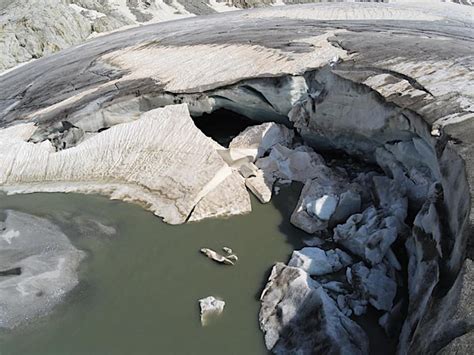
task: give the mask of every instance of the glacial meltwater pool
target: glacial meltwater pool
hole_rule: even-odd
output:
[[[269,204],[263,205],[252,197],[252,214],[224,219],[214,219],[178,226],[167,225],[157,217],[135,205],[109,200],[103,197],[72,194],[41,194],[10,196],[0,196],[0,209],[12,209],[47,218],[59,225],[77,247],[87,252],[88,257],[83,261],[80,272],[80,284],[51,314],[12,331],[0,331],[0,354],[4,355],[135,354],[267,354],[258,324],[259,297],[273,264],[278,261],[286,262],[293,249],[302,246],[301,240],[307,235],[290,225],[289,217],[297,201],[300,187],[285,187]],[[223,314],[205,327],[201,326],[197,300],[210,295],[221,297],[226,303]],[[220,265],[200,254],[199,249],[206,246],[220,252],[223,246],[231,247],[240,259],[236,266]],[[92,220],[117,229],[115,236],[99,231],[98,225]]]

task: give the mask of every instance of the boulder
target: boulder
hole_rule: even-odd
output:
[[[352,263],[352,258],[347,254],[339,249],[325,251],[316,247],[306,247],[298,251],[294,251],[290,260],[288,266],[300,268],[312,276],[319,276],[336,272],[349,265]]]
[[[75,248],[58,227],[46,220],[22,213],[10,210],[6,211],[5,230],[0,233],[0,284],[0,328],[12,329],[34,318],[48,313],[79,283],[78,268],[86,254]]]

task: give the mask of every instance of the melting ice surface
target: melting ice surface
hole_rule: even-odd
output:
[[[299,187],[284,188],[269,204],[263,205],[252,199],[252,214],[225,219],[218,219],[178,226],[171,226],[137,206],[100,197],[69,194],[40,194],[0,197],[0,209],[12,209],[47,218],[58,224],[71,239],[74,245],[88,254],[81,267],[79,286],[51,314],[12,331],[0,331],[0,355],[123,354],[267,354],[258,324],[259,296],[273,264],[278,261],[287,261],[293,249],[302,247],[301,239],[306,235],[289,224],[289,216],[297,202]],[[221,298],[227,302],[223,314],[206,327],[201,327],[198,300],[211,295]],[[223,246],[231,247],[240,258],[236,266],[219,265],[199,253],[200,248],[207,247],[220,251]],[[95,221],[110,227],[100,227]],[[113,236],[111,227],[118,231]]]

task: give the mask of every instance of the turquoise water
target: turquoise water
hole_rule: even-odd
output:
[[[0,197],[0,209],[9,208],[48,218],[58,223],[77,247],[87,252],[88,256],[81,266],[79,285],[53,313],[10,332],[0,332],[0,355],[15,355],[120,354],[267,354],[258,325],[259,296],[273,264],[278,261],[286,262],[293,249],[302,245],[300,240],[306,235],[289,224],[289,215],[298,201],[299,187],[294,186],[283,189],[270,204],[263,205],[252,199],[253,213],[221,220],[217,219],[179,226],[172,226],[162,223],[160,219],[137,206],[100,197],[71,194],[41,194]],[[226,301],[224,313],[205,328],[200,325],[198,300],[209,295],[220,297]],[[199,248],[208,247],[220,251],[223,246],[231,247],[240,258],[236,266],[219,265],[199,253]],[[92,220],[117,229],[116,235],[103,234]]]

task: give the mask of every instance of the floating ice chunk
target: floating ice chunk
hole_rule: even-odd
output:
[[[221,314],[223,311],[225,306],[225,302],[216,298],[212,296],[207,297],[199,300],[201,323],[203,325],[207,325],[209,321],[211,316]]]
[[[204,254],[209,258],[217,262],[228,265],[234,265],[234,262],[228,258],[222,255],[211,249],[207,248],[203,248],[199,250],[201,251],[200,252]]]

